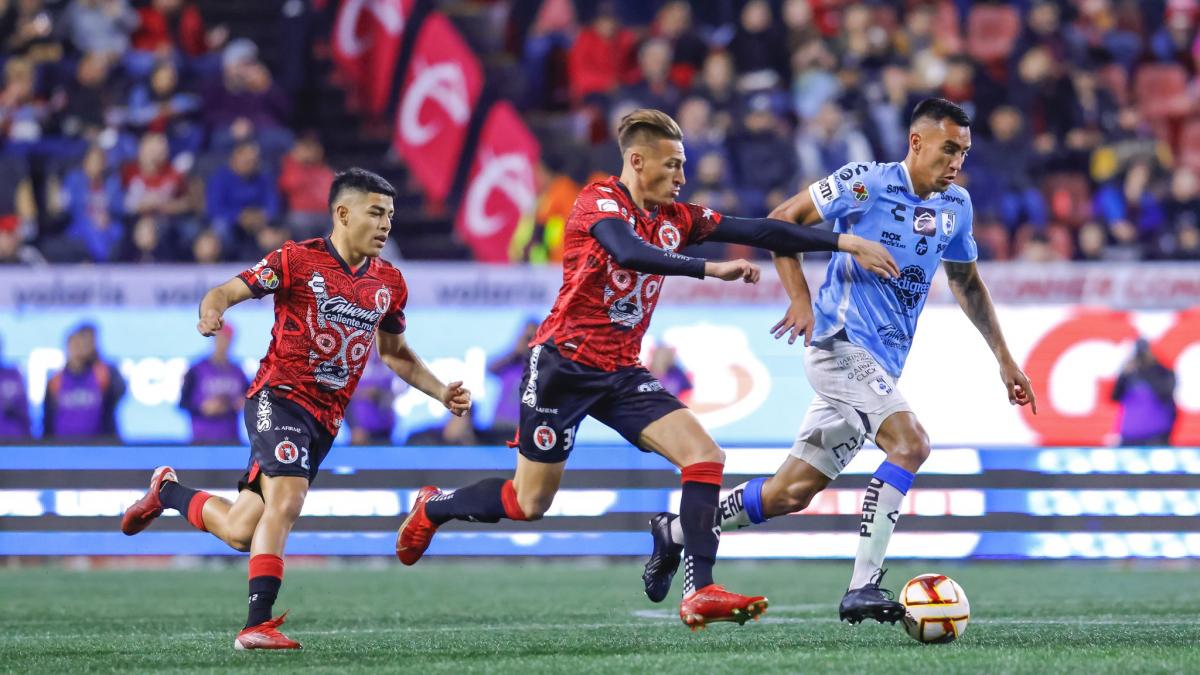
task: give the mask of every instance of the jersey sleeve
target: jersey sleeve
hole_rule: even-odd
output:
[[[287,251],[288,243],[284,246],[270,253],[252,267],[237,275],[250,289],[253,297],[259,298],[286,290],[287,281],[290,277],[286,268],[289,255]]]
[[[943,211],[941,215],[942,221],[939,225],[944,230],[951,228],[950,239],[943,253],[942,259],[951,262],[974,262],[978,256],[978,248],[973,236],[973,206],[968,195],[965,200],[965,207],[957,217],[962,222],[946,223],[947,215],[954,217],[954,212]]]
[[[700,243],[706,240],[716,229],[723,218],[722,214],[710,208],[686,202],[683,206],[689,217],[690,227],[686,241],[688,245]]]
[[[603,191],[599,185],[589,185],[581,191],[574,205],[574,221],[586,234],[590,234],[594,225],[602,220],[610,218],[615,218],[624,220],[628,218],[628,213],[623,214],[615,193]]]
[[[383,331],[394,334],[401,334],[405,332],[406,326],[405,308],[408,300],[408,293],[407,286],[402,276],[397,272],[393,281],[389,282],[387,287],[390,292],[390,301],[386,312],[382,318],[378,328]]]
[[[830,175],[811,184],[808,188],[812,200],[823,220],[830,221],[852,215],[865,213],[878,196],[881,182],[880,177],[882,170],[877,163],[848,163]]]

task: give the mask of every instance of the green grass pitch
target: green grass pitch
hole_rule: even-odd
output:
[[[258,671],[478,673],[906,673],[1200,673],[1200,576],[1192,566],[1002,563],[893,564],[886,581],[895,589],[913,575],[931,570],[949,574],[963,585],[972,603],[973,619],[963,638],[951,645],[919,645],[898,627],[871,623],[853,627],[837,622],[836,607],[850,570],[849,562],[726,562],[718,566],[718,578],[736,592],[768,594],[772,606],[760,623],[711,625],[707,631],[692,634],[677,619],[677,599],[655,606],[641,596],[640,566],[632,562],[515,560],[502,562],[426,559],[413,569],[394,564],[335,564],[318,570],[295,565],[288,572],[277,610],[292,609],[284,631],[306,645],[299,653],[234,652],[231,642],[245,615],[245,566],[205,566],[195,570],[68,571],[58,567],[0,569],[0,670],[11,672],[229,672]]]

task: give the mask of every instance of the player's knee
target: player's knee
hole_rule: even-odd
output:
[[[252,536],[231,535],[226,541],[229,546],[235,550],[241,552],[250,552]]]
[[[901,441],[887,453],[889,461],[906,469],[914,472],[927,460],[931,452],[928,436],[923,432],[915,432]]]
[[[554,494],[532,494],[526,495],[518,494],[517,501],[527,521],[533,521],[540,520],[550,508],[553,502]]]
[[[292,494],[282,495],[269,501],[266,506],[266,510],[274,514],[291,522],[295,522],[300,516],[306,495],[305,491]]]

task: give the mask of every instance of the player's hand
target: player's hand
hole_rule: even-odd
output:
[[[470,410],[471,406],[471,392],[465,388],[462,381],[454,381],[445,386],[441,396],[441,401],[446,408],[453,414],[460,417]]]
[[[890,252],[880,243],[867,240],[855,235],[843,235],[839,243],[841,249],[853,255],[857,263],[863,268],[884,278],[899,278],[899,269]]]
[[[216,334],[223,326],[223,318],[219,312],[214,309],[210,309],[203,314],[198,322],[197,329],[204,337],[210,337]]]
[[[705,276],[719,278],[726,281],[734,281],[740,279],[747,283],[758,283],[760,276],[760,269],[755,265],[744,259],[737,260],[705,263]]]
[[[1010,404],[1021,406],[1030,405],[1033,413],[1037,415],[1036,396],[1028,378],[1015,362],[1010,359],[1001,364],[1000,375],[1007,389]]]
[[[789,333],[788,345],[794,344],[799,335],[804,334],[804,346],[810,346],[812,333],[814,325],[814,316],[810,304],[792,302],[783,317],[771,330],[776,340]]]

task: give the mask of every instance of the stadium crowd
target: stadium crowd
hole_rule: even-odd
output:
[[[659,107],[677,116],[686,136],[690,178],[683,198],[744,215],[763,215],[784,197],[847,162],[892,161],[903,155],[907,117],[914,101],[933,94],[959,102],[974,116],[974,144],[963,181],[975,200],[976,234],[984,259],[1079,260],[1200,259],[1200,53],[1199,0],[1028,0],[1015,2],[784,0],[616,0],[483,0],[443,4],[485,7],[523,74],[502,92],[520,104],[542,140],[541,195],[513,245],[514,259],[555,261],[563,223],[580,185],[594,173],[615,171],[619,161],[611,136],[612,121],[635,106]],[[0,91],[0,263],[209,261],[250,260],[286,240],[319,234],[328,223],[322,198],[333,174],[318,136],[294,125],[304,97],[276,80],[254,43],[204,19],[204,3],[191,0],[0,0],[3,87]]]
[[[895,161],[904,155],[908,114],[916,100],[935,94],[963,105],[974,119],[973,145],[962,182],[972,191],[982,258],[1034,261],[1083,260],[1200,259],[1200,36],[1200,2],[1099,0],[1004,2],[783,0],[572,3],[568,0],[515,1],[508,16],[509,48],[521,59],[527,82],[524,105],[550,114],[567,131],[544,144],[545,162],[572,180],[555,179],[541,197],[537,218],[550,242],[570,207],[570,196],[591,171],[618,163],[608,129],[633,106],[657,107],[675,114],[684,131],[690,171],[683,198],[742,215],[764,215],[781,199],[848,162]]]

